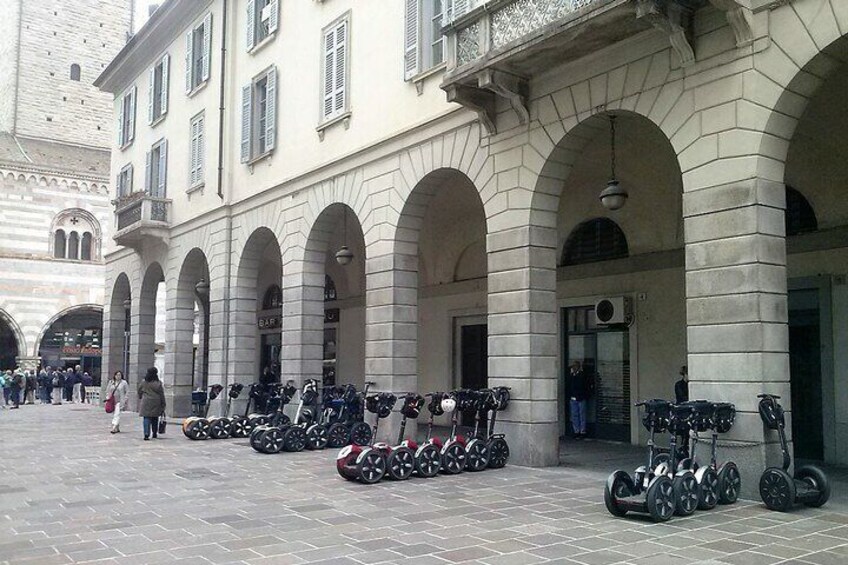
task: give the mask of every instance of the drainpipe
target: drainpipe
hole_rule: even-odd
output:
[[[222,363],[224,392],[227,393],[230,382],[229,367],[230,330],[231,272],[232,240],[232,219],[228,204],[224,204],[227,209],[225,220],[225,231],[226,237],[225,250],[226,266],[224,276],[223,309]],[[220,76],[221,82],[220,88],[218,150],[218,197],[224,202],[223,186],[224,170],[223,164],[224,154],[225,89],[225,76],[227,51],[226,47],[227,37],[228,0],[223,1],[221,60]]]
[[[224,134],[225,108],[225,77],[227,50],[226,46],[227,36],[228,0],[223,0],[223,15],[222,19],[221,52],[220,84],[219,101],[219,120],[218,143],[218,195],[221,200],[224,201],[223,184]]]

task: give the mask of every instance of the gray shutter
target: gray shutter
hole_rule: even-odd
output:
[[[186,35],[186,47],[185,64],[186,62],[185,89],[186,93],[190,93],[192,89],[192,85],[193,63],[192,59],[193,45],[193,30],[190,29]]]
[[[156,65],[154,65],[149,71],[148,103],[148,124],[152,123],[154,119],[154,108],[155,86],[155,71]]]
[[[129,113],[130,113],[128,125],[127,140],[128,142],[132,142],[134,139],[136,112],[137,86],[133,86],[131,92]]]
[[[169,85],[169,78],[170,56],[169,54],[165,54],[162,60],[161,98],[160,103],[160,111],[161,115],[166,114],[168,109]]]
[[[124,172],[120,172],[116,177],[115,188],[116,186],[116,197],[119,198],[123,197],[126,194],[124,190],[122,181],[123,173]]]
[[[325,119],[333,114],[334,75],[335,49],[335,29],[330,29],[325,33],[324,42],[324,82],[323,93],[322,116]]]
[[[404,76],[405,80],[409,80],[419,72],[419,57],[418,53],[419,35],[420,35],[419,28],[420,4],[419,0],[405,0],[404,50]]]
[[[241,162],[245,163],[250,160],[251,138],[251,104],[252,84],[242,87],[242,113],[241,136]]]
[[[272,68],[266,75],[266,103],[265,126],[266,152],[274,149],[275,145],[276,100],[277,98],[276,92],[277,72],[276,68]]]
[[[156,196],[163,199],[167,194],[166,190],[167,186],[167,152],[168,146],[167,139],[160,144],[159,160],[158,183]]]
[[[469,0],[452,0],[453,8],[452,21],[459,18],[469,11]]]
[[[197,120],[196,152],[196,160],[195,164],[196,170],[195,177],[196,175],[196,183],[200,184],[203,180],[204,162],[204,151],[205,147],[204,143],[205,131],[205,114]]]
[[[276,32],[279,24],[279,0],[273,0],[268,4],[269,16],[269,35]]]
[[[205,81],[209,79],[210,73],[211,49],[212,14],[208,13],[204,18],[203,27],[203,48],[202,71],[202,80]]]
[[[120,147],[124,145],[124,125],[126,98],[126,94],[119,98],[118,123],[117,134],[118,132],[118,146]]]
[[[246,45],[248,51],[254,47],[255,43],[255,15],[256,17],[255,8],[255,0],[248,0],[247,4],[246,25]]]
[[[346,68],[347,38],[348,34],[347,25],[347,21],[342,21],[336,29],[335,69],[334,110],[337,113],[342,113],[346,108]]]
[[[147,194],[151,194],[151,190],[152,160],[152,154],[149,150],[146,154],[146,166],[145,173],[144,190]]]
[[[126,179],[126,184],[124,188],[126,195],[131,194],[133,190],[133,182],[134,168],[132,164],[128,164]]]

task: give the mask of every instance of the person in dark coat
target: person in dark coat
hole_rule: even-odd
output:
[[[580,361],[574,361],[570,368],[570,372],[567,383],[570,413],[573,432],[576,439],[581,439],[586,437],[586,431],[587,405],[592,393],[593,384],[591,378],[583,370]]]
[[[158,377],[158,369],[151,367],[147,371],[143,381],[139,383],[138,387],[139,409],[139,414],[143,419],[143,426],[144,440],[149,440],[151,433],[153,438],[157,438],[158,432],[158,424],[159,418],[164,416],[166,405],[166,401],[162,384]]]
[[[64,385],[64,400],[67,402],[73,402],[73,394],[74,386],[76,381],[74,372],[72,368],[67,368],[65,372]]]
[[[688,379],[688,367],[685,365],[680,368],[679,374],[681,378],[676,382],[674,387],[676,403],[679,404],[689,400]]]

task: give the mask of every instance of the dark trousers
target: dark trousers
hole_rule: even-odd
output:
[[[3,390],[4,403],[7,405],[9,404],[11,393],[11,386],[7,387],[4,387]]]
[[[52,403],[52,386],[41,386],[41,399],[43,403],[48,404]]]
[[[21,390],[20,386],[13,384],[10,388],[10,395],[12,402],[15,407],[19,406],[20,402],[20,396]]]
[[[152,435],[155,439],[158,434],[158,417],[143,417],[143,429],[144,437],[146,438],[150,437],[152,429]]]

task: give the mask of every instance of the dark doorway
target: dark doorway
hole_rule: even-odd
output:
[[[0,316],[0,370],[15,369],[17,362],[17,358],[19,354],[17,338],[11,326]]]
[[[460,365],[459,386],[466,389],[479,389],[488,387],[488,357],[487,350],[488,328],[487,324],[473,324],[465,325],[459,324]],[[461,422],[462,426],[474,426],[474,410],[463,412]]]
[[[795,456],[804,459],[823,460],[823,434],[822,423],[823,413],[820,311],[818,289],[805,289],[789,291],[789,338],[792,432],[793,438],[804,438],[804,441],[794,441]]]

